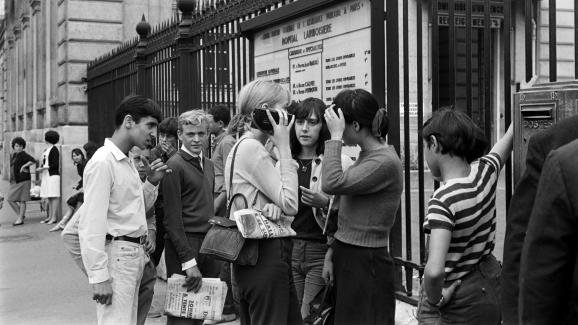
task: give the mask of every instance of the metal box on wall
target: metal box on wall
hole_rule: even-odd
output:
[[[578,81],[560,82],[533,85],[533,87],[519,91],[514,96],[514,180],[516,184],[525,170],[525,163],[528,141],[531,136],[552,126],[552,124],[564,119],[578,114]]]

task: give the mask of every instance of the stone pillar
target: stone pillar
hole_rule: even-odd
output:
[[[32,71],[33,75],[32,90],[32,99],[30,104],[32,111],[32,122],[31,128],[36,130],[39,126],[38,115],[39,100],[42,84],[42,57],[41,44],[40,40],[44,37],[39,33],[40,29],[39,29],[41,21],[40,16],[41,16],[40,7],[40,0],[30,0],[31,16],[32,51],[33,55]]]

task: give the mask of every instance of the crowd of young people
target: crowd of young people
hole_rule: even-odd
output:
[[[231,118],[228,106],[216,106],[207,111],[193,110],[162,120],[157,103],[141,96],[127,96],[117,108],[114,134],[87,163],[81,151],[73,151],[72,157],[82,178],[77,189],[84,188],[84,199],[69,199],[70,212],[59,225],[66,246],[93,286],[99,324],[144,324],[153,292],[156,267],[164,250],[167,275],[184,274],[188,290],[198,291],[204,277],[221,277],[229,286],[222,322],[240,318],[241,324],[301,324],[311,321],[311,307],[316,297],[329,286],[335,295],[334,324],[395,324],[395,266],[388,249],[390,231],[394,223],[403,190],[402,165],[396,150],[385,142],[390,127],[386,111],[371,93],[361,89],[341,91],[328,107],[321,99],[310,98],[294,103],[287,89],[273,82],[256,80],[242,87],[236,104],[239,114]],[[428,240],[427,259],[419,299],[417,317],[420,324],[500,324],[502,317],[501,265],[493,255],[496,235],[496,191],[499,175],[512,150],[513,134],[512,126],[491,150],[480,128],[458,108],[450,107],[435,111],[420,133],[429,170],[440,184],[429,201],[424,227]],[[228,203],[232,212],[247,207],[238,201],[227,202],[227,197],[240,193],[269,219],[275,221],[282,215],[292,216],[296,237],[259,239],[257,264],[250,266],[218,261],[199,252],[210,225],[207,221],[215,215],[223,216]],[[14,166],[21,173],[36,162],[21,152],[26,145],[18,138],[14,140]],[[47,183],[55,175],[53,147],[46,149],[43,166]],[[167,324],[200,324],[204,321],[168,317]],[[357,146],[361,149],[355,160],[343,154],[343,146]],[[271,128],[265,128],[256,120],[256,110],[264,110]],[[20,173],[15,183],[28,181]],[[52,144],[59,139],[47,135],[47,141]]]

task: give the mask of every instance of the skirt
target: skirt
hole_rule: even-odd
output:
[[[9,191],[6,197],[6,201],[19,202],[23,202],[31,200],[30,194],[31,180],[27,180],[17,183],[11,183]]]
[[[43,198],[49,198],[60,197],[60,175],[49,175],[48,171],[46,170],[42,172],[41,181],[40,196]]]

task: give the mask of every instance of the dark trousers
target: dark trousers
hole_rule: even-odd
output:
[[[187,261],[180,261],[176,250],[170,239],[165,240],[165,258],[167,273],[167,277],[170,277],[174,274],[186,275],[184,271],[182,271],[182,263]],[[219,277],[220,270],[221,266],[220,263],[209,256],[204,254],[199,254],[196,261],[203,278],[215,278]],[[167,316],[167,325],[188,324],[196,324],[201,325],[204,320],[197,320]],[[198,234],[192,234],[186,233],[189,245],[196,251],[199,251],[203,240],[205,236]]]
[[[155,203],[155,209],[156,231],[156,242],[155,251],[151,255],[151,260],[153,261],[155,266],[158,266],[164,249],[165,243],[165,233],[166,233],[163,222],[164,222],[164,209],[162,204],[158,205],[158,207]]]
[[[224,306],[223,311],[223,315],[234,314],[238,314],[238,304],[235,304],[233,297],[232,279],[231,262],[221,261],[220,279],[226,283],[228,288]]]
[[[427,325],[450,324],[493,325],[501,323],[501,311],[500,307],[501,289],[499,282],[501,271],[501,266],[493,255],[489,255],[480,261],[474,270],[461,279],[461,283],[456,289],[450,301],[440,309],[432,305],[428,302],[426,294],[422,284],[417,312],[419,324]],[[453,282],[446,282],[444,286],[449,287]]]
[[[233,265],[233,281],[239,296],[240,320],[242,325],[269,325],[302,324],[299,305],[292,278],[291,267],[291,239],[265,239],[259,241],[259,256],[258,263],[254,266],[245,266]]]
[[[333,246],[333,257],[334,281],[336,297],[335,316],[334,325],[341,325],[362,324],[366,325],[377,324],[381,325],[388,324],[394,324],[395,314],[394,275],[394,268],[393,261],[389,254],[387,247],[375,248],[360,247],[347,244],[335,240]]]

